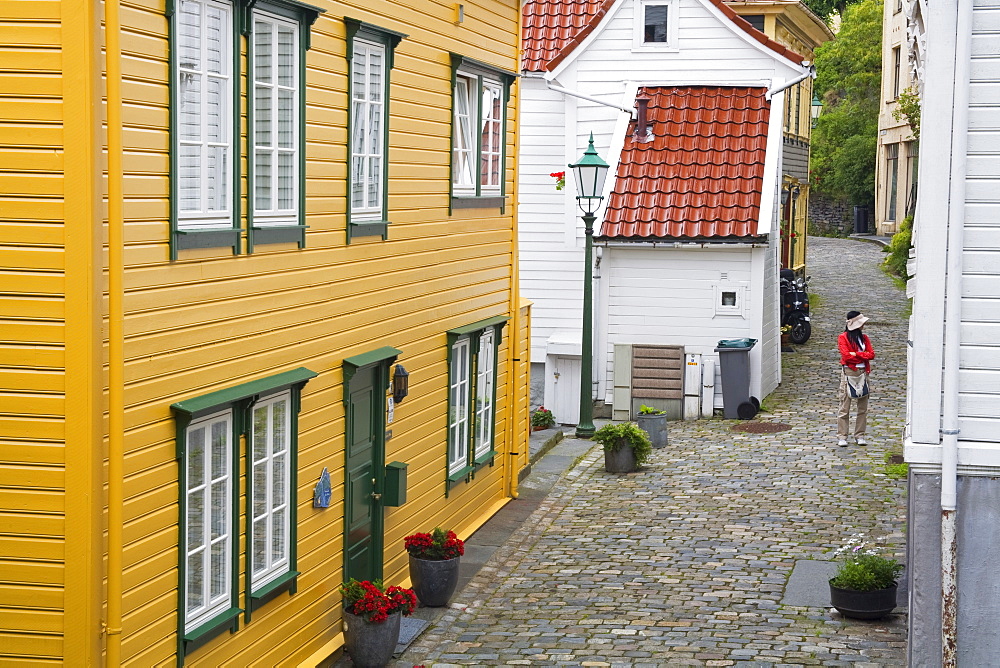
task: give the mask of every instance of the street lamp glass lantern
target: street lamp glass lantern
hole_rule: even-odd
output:
[[[587,215],[593,215],[603,197],[603,190],[609,166],[596,152],[592,132],[591,134],[588,147],[579,162],[569,165],[574,175],[577,191],[577,201],[582,211]]]

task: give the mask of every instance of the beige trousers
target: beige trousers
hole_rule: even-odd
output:
[[[838,439],[846,440],[850,431],[850,409],[852,399],[848,391],[846,374],[855,377],[865,374],[863,369],[853,370],[843,366],[838,394],[838,402],[839,406],[837,427]],[[857,404],[857,413],[853,435],[856,438],[866,435],[868,406],[870,394],[869,390],[869,395],[854,400]],[[869,377],[869,387],[871,387],[871,382]]]

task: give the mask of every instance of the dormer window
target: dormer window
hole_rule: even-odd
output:
[[[639,0],[636,6],[633,46],[633,50],[677,50],[677,20],[678,4],[677,0]]]

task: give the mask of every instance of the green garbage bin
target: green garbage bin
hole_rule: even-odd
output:
[[[719,355],[724,408],[724,418],[729,419],[750,419],[756,415],[759,408],[759,401],[750,396],[750,361],[749,354],[757,341],[751,338],[738,338],[719,341],[715,351]]]

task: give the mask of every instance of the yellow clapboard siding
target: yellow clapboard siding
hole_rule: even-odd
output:
[[[126,614],[153,599],[167,595],[172,591],[176,601],[177,591],[177,578],[176,569],[178,562],[178,550],[155,555],[147,559],[136,563],[125,569],[123,576],[123,585],[125,592],[123,599],[123,609]]]
[[[4,172],[0,171],[0,191],[14,195],[29,196],[61,196],[63,183],[60,174]]]
[[[18,488],[16,487],[63,489],[65,482],[65,473],[62,467],[35,465],[16,465],[12,463],[6,463],[0,469],[0,487]]]
[[[6,267],[13,267],[36,270],[63,270],[65,261],[62,248],[37,246],[16,248],[18,247],[0,247],[0,259]]]
[[[63,585],[64,567],[62,563],[54,562],[17,561],[3,557],[0,561],[0,571],[6,574],[10,581],[30,585]]]
[[[25,122],[0,122],[0,145],[23,147],[35,146],[55,149],[61,147],[63,138],[63,128],[54,124],[29,123]]]
[[[16,442],[9,440],[0,440],[0,461],[15,464],[41,465],[46,464],[63,464],[65,452],[62,444],[52,444],[36,443],[26,444],[22,442]]]
[[[65,288],[64,275],[60,272],[22,272],[0,271],[0,284],[5,292],[12,294],[34,295],[50,297],[64,294]]]
[[[60,49],[48,48],[13,48],[0,45],[0,62],[4,62],[4,68],[8,70],[27,72],[62,72],[62,55]]]
[[[16,387],[24,391],[47,392],[61,392],[65,390],[64,380],[64,374],[59,370],[25,369],[6,369],[0,368],[0,387]],[[0,432],[7,436],[7,432]]]
[[[57,23],[45,23],[38,21],[32,23],[0,23],[0,44],[18,44],[24,47],[58,47],[61,39],[61,26]]]
[[[24,76],[19,73],[0,72],[0,91],[4,91],[8,95],[12,94],[39,97],[59,97],[63,91],[60,78],[54,74],[38,74],[34,76]],[[0,132],[0,145],[10,143],[4,140],[5,135]],[[4,5],[11,5],[19,3],[9,2]]]
[[[28,223],[32,221],[42,222],[61,223],[64,212],[64,206],[61,198],[9,198],[4,201],[3,207],[0,211],[0,222]]]
[[[64,628],[62,611],[56,610],[39,610],[36,605],[29,608],[14,608],[0,607],[0,628],[15,632],[27,632],[61,634]]]
[[[29,536],[56,537],[62,536],[65,528],[64,518],[60,515],[46,515],[31,513],[22,513],[8,512],[0,515],[0,534],[11,534]]]
[[[167,152],[169,143],[169,136],[165,128],[148,128],[133,126],[126,126],[123,131],[123,144],[131,150],[156,151]]]
[[[0,415],[0,432],[5,434],[12,438],[20,438],[24,439],[58,441],[65,437],[64,417],[60,416],[52,417],[29,415],[22,415],[6,416]]]
[[[28,119],[36,123],[57,123],[62,120],[63,106],[61,100],[57,99],[14,97],[0,97],[0,120],[19,122],[23,122]],[[17,163],[4,160],[3,165],[7,168]],[[36,150],[36,154],[41,152]]]
[[[57,21],[61,16],[61,2],[57,0],[18,0],[18,2],[6,2],[0,5],[0,20]]]
[[[42,320],[61,320],[64,316],[64,305],[61,295],[57,297],[46,297],[39,295],[13,296],[6,297],[0,296],[0,318],[28,318]]]
[[[123,627],[125,631],[122,643],[122,656],[124,665],[145,666],[172,666],[177,664],[169,660],[175,655],[177,648],[177,599],[175,595],[171,610],[166,609],[168,601],[163,601],[163,615],[151,623],[143,627],[134,624],[131,617],[123,618]],[[150,646],[162,647],[161,651],[170,653],[162,656],[147,656],[151,661],[144,664],[131,663],[126,659],[141,649]],[[186,657],[183,665],[190,666],[190,660]],[[223,637],[229,637],[229,633],[224,633]],[[163,641],[170,640],[169,644]]]
[[[40,665],[44,664],[57,665],[63,665],[63,640],[61,635],[57,634],[23,633],[9,633],[0,631],[0,657],[10,657],[25,665]]]
[[[159,640],[149,640],[140,648],[138,643],[131,644],[128,649],[137,648],[141,651],[123,656],[122,666],[130,668],[170,668],[177,665],[176,659],[177,641],[175,635],[169,635]]]
[[[0,507],[16,512],[29,513],[42,513],[51,514],[62,513],[65,507],[64,502],[64,495],[62,490],[45,490],[10,488],[0,488]]]
[[[28,608],[57,609],[62,608],[64,592],[61,587],[48,587],[17,585],[0,583],[0,601],[3,601],[5,606],[16,608]]]
[[[36,416],[47,416],[57,418],[61,422],[65,409],[65,401],[61,393],[48,395],[44,394],[10,393],[0,392],[0,413],[5,413]],[[41,438],[41,434],[36,434]]]
[[[14,560],[60,562],[65,559],[65,546],[63,537],[23,536],[4,535],[3,541],[4,556]]]
[[[62,323],[48,322],[35,322],[7,319],[0,319],[0,331],[4,331],[4,339],[11,341],[30,343],[56,343],[60,344],[64,341]],[[51,387],[30,387],[27,389],[54,389]],[[4,372],[0,370],[0,377]]]

